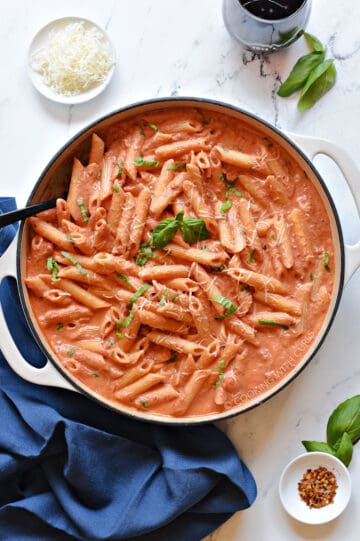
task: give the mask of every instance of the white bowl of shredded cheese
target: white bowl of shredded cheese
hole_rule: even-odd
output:
[[[65,104],[77,104],[90,100],[102,92],[109,83],[114,72],[115,66],[115,51],[105,31],[95,23],[86,19],[75,17],[65,17],[51,22],[41,29],[35,36],[30,45],[28,56],[29,75],[36,89],[47,98]]]

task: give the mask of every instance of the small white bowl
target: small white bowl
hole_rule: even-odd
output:
[[[312,452],[302,454],[290,462],[285,468],[281,476],[279,484],[279,492],[282,505],[290,516],[299,521],[308,524],[323,524],[337,518],[345,509],[349,501],[351,493],[351,478],[348,470],[341,461],[332,455],[320,452]],[[338,486],[333,503],[327,505],[321,508],[310,508],[301,498],[298,491],[298,484],[302,478],[303,474],[309,469],[315,469],[321,466],[325,467],[335,475]]]
[[[94,22],[84,18],[76,17],[65,17],[52,21],[38,31],[30,45],[27,58],[29,76],[33,84],[38,91],[47,98],[53,101],[69,105],[82,103],[90,100],[99,95],[109,84],[114,72],[116,59],[115,51],[110,39],[104,30]],[[74,95],[65,95],[56,92],[43,81],[42,75],[32,68],[32,56],[37,50],[46,44],[50,31],[55,30],[60,30],[71,23],[83,21],[89,27],[95,27],[104,37],[110,47],[113,60],[113,64],[104,81],[88,90]]]

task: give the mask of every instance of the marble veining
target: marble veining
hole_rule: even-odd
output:
[[[359,31],[360,3],[352,0],[314,0],[308,29],[326,44],[328,57],[334,57],[338,75],[336,86],[312,109],[303,115],[296,110],[297,95],[284,99],[277,96],[277,90],[297,59],[308,51],[305,40],[301,38],[289,48],[272,55],[262,55],[246,51],[226,31],[222,18],[222,0],[101,0],[63,0],[59,2],[15,0],[2,4],[2,21],[0,27],[0,61],[2,68],[0,83],[0,157],[1,161],[0,192],[1,196],[16,195],[19,205],[25,204],[34,183],[55,152],[75,133],[98,118],[118,108],[143,99],[168,96],[198,96],[224,101],[251,111],[283,130],[329,139],[345,148],[360,169],[359,139],[360,111]],[[259,407],[218,424],[228,435],[256,477],[259,495],[251,509],[235,515],[205,541],[296,541],[300,540],[357,541],[360,528],[360,442],[356,447],[350,468],[354,489],[348,509],[337,521],[321,527],[307,527],[289,518],[281,507],[278,495],[279,476],[286,463],[304,450],[301,444],[302,439],[324,439],[328,415],[339,402],[359,392],[360,374],[359,359],[360,277],[359,271],[346,286],[335,321],[323,345],[312,361],[290,385]],[[34,34],[52,19],[66,16],[81,16],[95,21],[107,30],[116,50],[117,64],[113,80],[104,93],[87,104],[67,106],[49,102],[33,89],[26,72],[27,49]],[[315,161],[336,201],[346,241],[357,242],[360,237],[360,225],[350,193],[337,169],[325,160]]]

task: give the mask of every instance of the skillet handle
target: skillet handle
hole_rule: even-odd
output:
[[[358,212],[360,218],[360,172],[358,167],[354,161],[344,149],[337,145],[327,140],[294,134],[288,134],[309,157],[312,161],[317,154],[324,154],[331,158],[338,166],[342,172],[354,198]],[[345,244],[345,275],[344,279],[345,285],[360,266],[360,240],[356,244],[352,245]]]
[[[8,363],[15,372],[21,377],[27,381],[37,384],[58,387],[75,391],[76,389],[60,374],[48,359],[45,366],[41,368],[37,368],[29,364],[21,354],[14,341],[9,330],[5,317],[2,304],[0,302],[0,322],[1,350]],[[16,262],[18,233],[14,238],[6,251],[0,258],[0,284],[5,277],[13,277],[17,280],[16,271]]]

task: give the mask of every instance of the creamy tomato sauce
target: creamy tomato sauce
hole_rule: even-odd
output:
[[[239,120],[204,109],[175,108],[136,116],[113,127],[103,140],[94,134],[88,165],[75,161],[67,201],[59,200],[56,208],[30,219],[32,230],[27,256],[26,282],[33,311],[44,337],[66,371],[90,389],[111,401],[141,411],[176,417],[188,417],[218,413],[235,408],[268,391],[282,380],[303,359],[319,332],[329,307],[334,280],[334,252],[329,220],[318,192],[297,162],[274,141]]]

